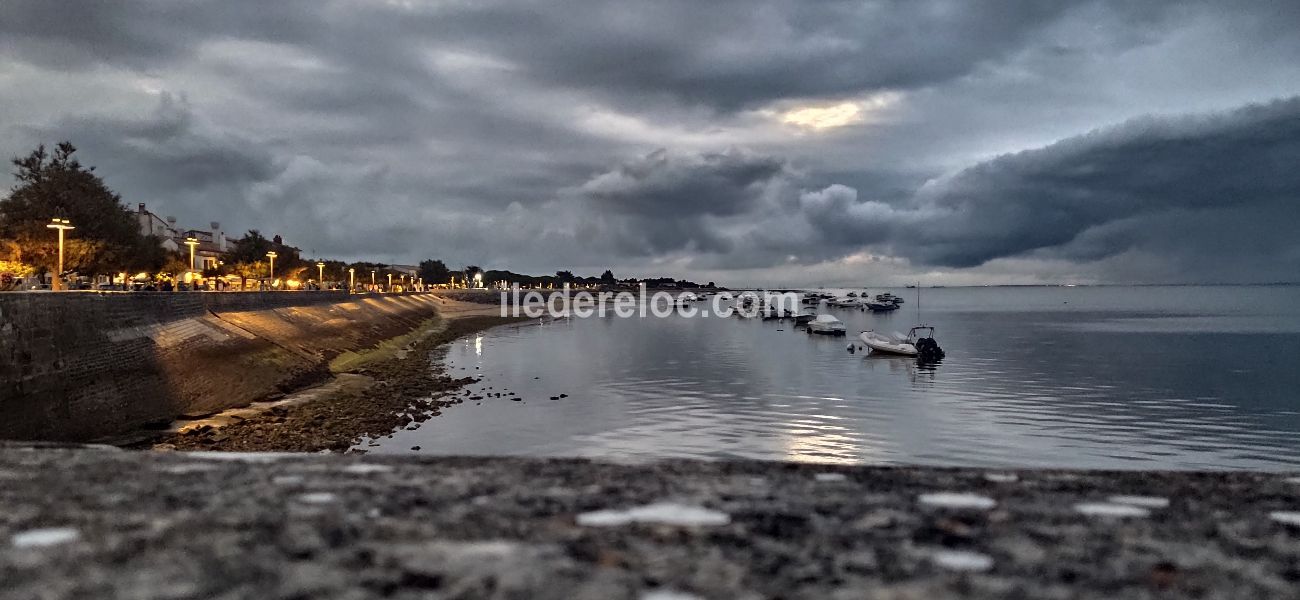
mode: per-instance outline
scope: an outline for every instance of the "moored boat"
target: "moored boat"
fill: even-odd
[[[886,335],[869,330],[860,333],[859,340],[873,352],[887,354],[916,357],[929,360],[936,360],[944,357],[944,352],[939,346],[934,337],[935,327],[924,325],[919,325],[910,329],[907,335],[898,334]]]
[[[827,335],[846,335],[846,328],[844,323],[834,316],[827,314],[819,314],[808,323],[807,332],[811,333]]]

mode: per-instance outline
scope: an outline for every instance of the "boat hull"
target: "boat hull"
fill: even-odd
[[[914,357],[918,355],[918,351],[914,345],[904,342],[898,342],[876,335],[871,334],[871,332],[865,332],[859,336],[862,343],[874,352],[879,353]]]

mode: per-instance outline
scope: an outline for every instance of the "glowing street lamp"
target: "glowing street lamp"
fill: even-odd
[[[190,265],[189,267],[191,271],[195,271],[195,251],[196,247],[199,243],[198,239],[194,237],[187,237],[184,243],[189,246],[190,256]]]
[[[274,261],[278,254],[278,253],[274,251],[270,251],[266,254],[270,262],[269,268],[269,272],[270,278],[272,285],[274,284]]]
[[[387,291],[390,292],[392,291],[392,277],[393,277],[392,273],[388,273],[387,275],[388,281],[388,287]]]
[[[355,268],[348,268],[349,276],[349,294],[355,289]]]
[[[70,221],[66,219],[54,218],[46,227],[58,230],[58,268],[52,289],[57,290],[62,290],[62,276],[64,269],[64,247],[65,231],[75,229],[75,227],[70,225]]]
[[[324,281],[323,270],[326,264],[322,261],[317,263],[319,274],[319,281],[323,290]]]
[[[482,283],[483,277],[481,271],[474,274],[475,288],[482,288]]]
[[[372,269],[371,274],[372,283],[371,290],[369,291],[373,292],[375,290],[376,282],[376,271]]]

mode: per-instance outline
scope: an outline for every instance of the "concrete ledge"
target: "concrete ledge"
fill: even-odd
[[[670,462],[629,465],[560,460],[293,455],[167,454],[48,447],[0,450],[0,573],[5,596],[53,598],[363,598],[893,598],[1293,598],[1300,576],[1300,481],[1293,474],[1018,471],[919,468],[852,468],[753,462]]]
[[[0,294],[0,439],[87,440],[120,434],[148,423],[190,413],[204,413],[238,406],[327,377],[329,361],[341,353],[372,348],[385,340],[408,332],[436,315],[438,302],[429,294],[348,295],[344,292],[148,293],[74,293]]]

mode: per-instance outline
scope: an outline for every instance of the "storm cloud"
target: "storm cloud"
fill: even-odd
[[[690,277],[739,284],[933,280],[939,282],[1294,280],[1300,256],[1288,233],[1295,229],[1297,102],[1300,87],[1300,7],[1282,0],[1229,6],[1213,2],[862,0],[663,1],[646,3],[387,0],[174,2],[162,0],[13,0],[0,4],[0,153],[17,156],[38,144],[70,139],[124,199],[197,226],[220,220],[231,235],[254,227],[322,256],[409,263],[428,257],[538,273],[563,269]]]
[[[923,265],[962,268],[978,266],[999,258],[1045,256],[1093,262],[1137,249],[1175,260],[1194,256],[1201,268],[1211,268],[1223,275],[1250,263],[1276,274],[1300,272],[1300,239],[1294,234],[1300,227],[1300,97],[1223,113],[1172,118],[1142,118],[1061,141],[1046,147],[1002,156],[927,183],[906,203],[893,205],[859,198],[856,189],[835,185],[802,195],[802,212],[826,241],[880,248]]]

